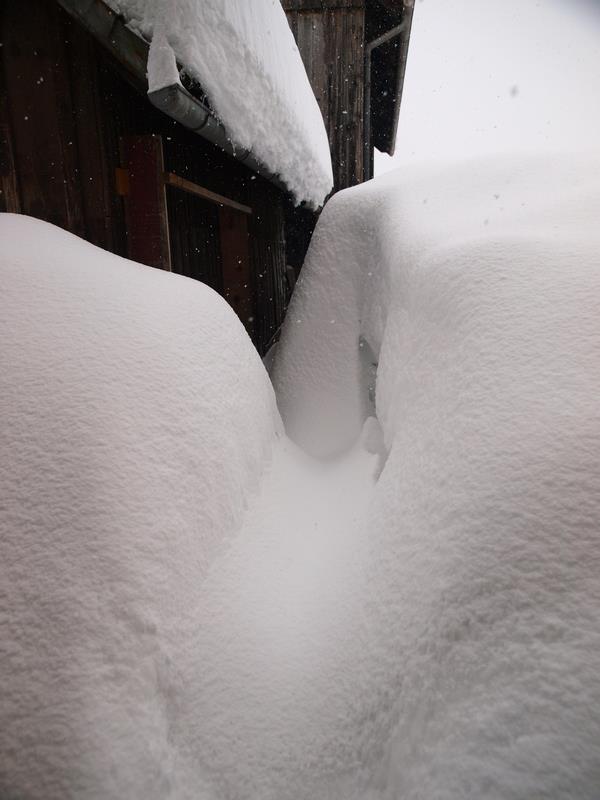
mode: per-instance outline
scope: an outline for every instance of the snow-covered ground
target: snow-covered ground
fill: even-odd
[[[238,530],[281,429],[272,388],[245,330],[226,302],[208,287],[185,278],[135,264],[105,252],[49,224],[21,216],[4,214],[0,216],[1,269],[0,473],[0,796],[17,798],[116,797],[120,798],[186,796],[170,794],[184,742],[193,745],[194,733],[180,727],[180,710],[195,694],[195,675],[201,673],[203,654],[196,651],[193,672],[185,673],[182,667],[203,609],[198,604],[202,581]]]
[[[286,184],[298,204],[304,201],[315,208],[321,206],[334,184],[328,140],[322,116],[310,84],[298,49],[279,0],[139,0],[107,0],[108,5],[123,15],[132,29],[151,42],[149,61],[150,89],[156,89],[178,80],[175,57],[189,75],[201,85],[235,145],[242,149],[248,149]]]
[[[313,449],[341,450],[359,431],[367,399],[364,364],[365,348],[378,363],[376,403],[388,457],[361,526],[362,615],[346,622],[355,630],[340,661],[346,665],[343,682],[328,700],[356,713],[341,725],[347,750],[337,765],[355,769],[357,789],[322,796],[364,797],[357,779],[372,771],[366,780],[375,797],[391,798],[597,798],[600,784],[600,254],[600,164],[593,157],[561,156],[539,159],[497,158],[426,170],[403,170],[335,196],[323,212],[289,311],[273,374],[284,421],[296,440]]]
[[[285,437],[266,374],[236,317],[215,294],[193,282],[112,257],[50,226],[11,216],[2,218],[2,347],[11,370],[2,372],[2,484],[0,673],[0,789],[19,797],[253,798],[257,800],[379,800],[597,798],[600,784],[600,424],[596,390],[600,383],[599,244],[600,181],[595,161],[566,158],[475,162],[442,171],[397,172],[334,197],[320,219],[276,356],[273,378],[286,427],[303,448],[328,457],[317,461]]]

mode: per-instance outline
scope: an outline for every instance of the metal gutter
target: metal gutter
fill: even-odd
[[[136,86],[141,90],[147,89],[147,65],[149,44],[128,28],[122,18],[114,12],[101,0],[57,0],[60,6],[101,43],[126,70]],[[273,173],[249,151],[239,147],[231,140],[222,124],[215,118],[210,108],[186,89],[181,83],[176,83],[146,94],[155,107],[188,129],[193,131],[220,148],[253,171],[264,177],[288,195],[290,191],[278,175]]]
[[[192,95],[181,83],[178,82],[148,93],[148,98],[155,107],[188,129],[193,131],[225,151],[253,171],[261,175],[286,193],[291,193],[279,176],[271,172],[248,150],[236,147],[235,143],[230,139],[224,127],[214,116],[209,108],[200,100]]]
[[[140,91],[147,84],[146,76],[148,49],[148,43],[136,35],[126,27],[122,19],[100,0],[57,0],[58,4],[73,18],[83,26],[88,32],[94,36],[127,71],[129,77]]]

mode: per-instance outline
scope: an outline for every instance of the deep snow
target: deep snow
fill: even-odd
[[[378,363],[376,403],[388,458],[361,526],[363,582],[355,588],[362,596],[362,615],[348,624],[355,630],[344,656],[346,686],[331,695],[357,711],[353,722],[344,724],[345,741],[354,740],[343,762],[356,765],[356,776],[374,771],[367,783],[378,798],[597,798],[600,787],[600,358],[600,163],[592,157],[560,156],[535,160],[511,158],[468,162],[447,169],[400,171],[334,197],[321,216],[276,356],[274,378],[284,422],[301,444],[316,449],[340,450],[357,434],[367,401],[363,353],[368,345]],[[362,797],[360,788],[333,796]]]
[[[116,259],[46,224],[7,215],[1,219],[3,351],[11,371],[2,371],[2,484],[0,717],[0,788],[19,797],[254,798],[258,800],[430,800],[564,798],[597,799],[600,782],[600,476],[597,389],[600,377],[598,171],[591,160],[475,162],[441,172],[399,172],[333,197],[319,222],[276,356],[274,379],[285,423],[301,445],[331,456],[317,463],[284,436],[266,373],[233,312],[215,294],[195,282]],[[373,364],[377,364],[376,421],[373,414]]]
[[[123,0],[107,0],[109,6],[123,15],[132,29],[151,42],[148,67],[150,88],[157,89],[178,79],[175,57],[189,75],[201,85],[235,145],[241,149],[248,149],[274,173],[279,174],[298,203],[304,201],[315,208],[320,207],[334,184],[328,140],[323,120],[292,33],[279,0]]]
[[[172,788],[183,758],[182,742],[194,746],[194,732],[180,726],[180,710],[195,694],[195,674],[201,672],[203,653],[195,652],[191,673],[182,669],[193,633],[204,612],[199,604],[201,582],[242,524],[245,509],[282,430],[270,383],[244,328],[225,301],[205,285],[113,256],[53,226],[22,216],[2,214],[0,220],[2,290],[0,304],[2,367],[0,377],[0,796],[20,798],[112,797],[119,798],[189,796]],[[195,786],[202,784],[196,769]]]

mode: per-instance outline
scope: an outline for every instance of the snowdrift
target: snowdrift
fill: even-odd
[[[239,528],[248,502],[255,492],[281,426],[271,386],[258,356],[235,314],[215,292],[196,282],[118,258],[48,224],[22,216],[0,214],[0,318],[2,322],[0,392],[0,795],[14,798],[166,797],[203,796],[198,767],[187,769],[187,754],[194,751],[195,733],[181,725],[178,711],[193,696],[204,653],[192,647],[200,609],[200,584]]]
[[[199,82],[235,145],[249,150],[286,184],[298,204],[304,202],[315,208],[321,206],[334,184],[328,140],[322,116],[310,84],[298,49],[279,0],[108,0],[108,5],[123,15],[132,29],[152,43],[149,58],[151,89],[161,88],[161,80],[171,83],[177,77],[173,59],[164,51],[170,48],[189,76]]]
[[[597,800],[600,781],[600,444],[599,183],[596,162],[565,159],[469,163],[443,172],[398,172],[333,197],[319,222],[276,356],[274,375],[284,420],[300,443],[329,456],[354,447],[344,457],[316,463],[286,440],[265,371],[234,313],[212,291],[195,282],[117,259],[47,224],[9,215],[0,216],[3,334],[0,397],[0,794],[22,798],[134,798],[290,800],[530,800],[535,797]]]
[[[361,614],[348,622],[343,679],[323,701],[322,722],[336,704],[346,710],[337,750],[324,748],[347,785],[327,783],[321,797],[444,798],[597,798],[600,785],[600,328],[600,166],[594,159],[566,158],[471,162],[444,170],[399,171],[333,197],[321,217],[288,316],[274,367],[274,381],[286,429],[307,448],[333,454],[356,438],[369,407],[373,365],[377,363],[376,408],[383,431],[387,460],[370,503],[348,545],[362,541]]]

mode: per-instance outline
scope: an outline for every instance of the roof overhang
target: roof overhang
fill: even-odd
[[[60,6],[98,41],[114,58],[126,72],[128,80],[142,93],[147,94],[149,101],[157,108],[188,129],[208,140],[254,172],[264,177],[286,193],[290,192],[278,175],[274,174],[255,158],[252,152],[238,146],[233,142],[205,100],[198,97],[179,82],[152,92],[148,92],[147,69],[149,43],[136,34],[126,26],[125,21],[101,0],[57,0]]]
[[[389,23],[388,28],[377,32],[377,36],[366,45],[368,91],[370,95],[372,107],[366,111],[373,129],[370,138],[378,149],[391,155],[394,153],[403,91],[414,6],[414,0],[373,0],[372,6],[376,4],[388,12]],[[379,60],[379,66],[384,75],[373,74],[371,57]]]

